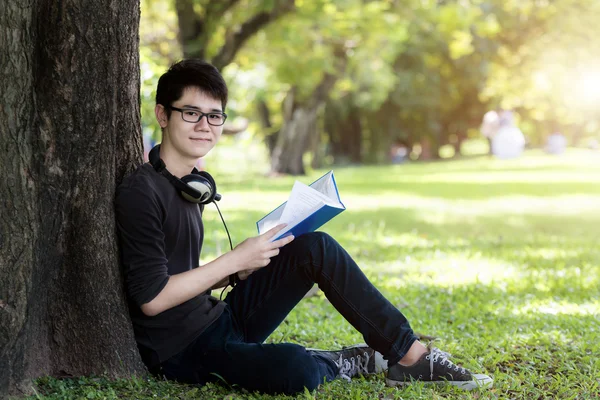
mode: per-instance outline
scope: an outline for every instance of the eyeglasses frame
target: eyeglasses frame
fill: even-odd
[[[227,118],[227,114],[223,112],[214,112],[204,113],[194,108],[186,108],[184,109],[171,106],[167,106],[170,110],[179,111],[184,122],[193,123],[199,123],[205,115],[208,124],[212,126],[223,126]],[[184,111],[193,111],[199,113],[198,121],[192,122],[194,121],[189,121],[184,118]],[[210,119],[207,117],[212,114],[219,114],[223,116],[223,122],[217,125],[210,122]]]

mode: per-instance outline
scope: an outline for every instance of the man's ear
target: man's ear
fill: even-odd
[[[160,104],[156,104],[155,109],[155,114],[157,121],[162,129],[166,128],[168,121],[168,119],[166,111],[164,106]]]

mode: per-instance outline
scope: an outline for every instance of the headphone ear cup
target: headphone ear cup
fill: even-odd
[[[181,181],[190,187],[195,191],[201,195],[197,196],[189,191],[181,190],[181,195],[187,200],[194,203],[206,204],[211,202],[214,198],[216,191],[214,184],[214,180],[210,180],[198,173],[187,175],[181,178]]]
[[[209,182],[212,187],[214,192],[216,193],[217,191],[216,183],[214,179],[208,172],[204,171],[199,171],[195,170],[193,173],[196,175],[202,176],[203,177]]]
[[[217,191],[217,187],[216,183],[214,179],[208,172],[204,171],[197,171],[197,169],[194,173],[203,177],[207,179],[210,183],[212,185],[213,191],[212,195],[207,203],[209,202],[216,201],[220,201],[222,197]]]

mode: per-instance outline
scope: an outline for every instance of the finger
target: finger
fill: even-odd
[[[270,258],[274,257],[278,255],[280,251],[279,248],[277,248],[265,253],[266,258],[267,257]]]
[[[284,237],[271,243],[274,248],[279,248],[284,246],[293,241],[295,237],[293,235],[289,235],[289,236]]]
[[[260,237],[264,237],[265,238],[270,239],[276,235],[276,233],[287,226],[287,224],[283,223],[284,224],[279,224],[272,228],[266,232],[260,235]]]

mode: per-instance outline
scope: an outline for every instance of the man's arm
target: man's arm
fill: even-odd
[[[179,274],[171,275],[167,283],[157,296],[149,302],[142,305],[141,309],[143,313],[149,316],[154,316],[166,310],[181,304],[202,293],[210,289],[216,288],[221,282],[226,282],[230,274],[237,272],[235,253],[229,252],[211,262],[199,267]]]
[[[218,283],[214,285],[209,289],[213,290],[220,289],[226,287],[229,283],[229,277],[227,277],[218,282]]]
[[[141,306],[142,312],[149,316],[153,316],[178,305],[216,286],[232,274],[241,272],[247,276],[249,271],[262,268],[269,264],[271,258],[279,254],[279,249],[293,240],[293,236],[288,236],[273,242],[271,240],[284,225],[279,225],[261,235],[247,239],[231,251],[208,263],[203,266],[178,274],[170,276],[167,283],[155,298]]]

